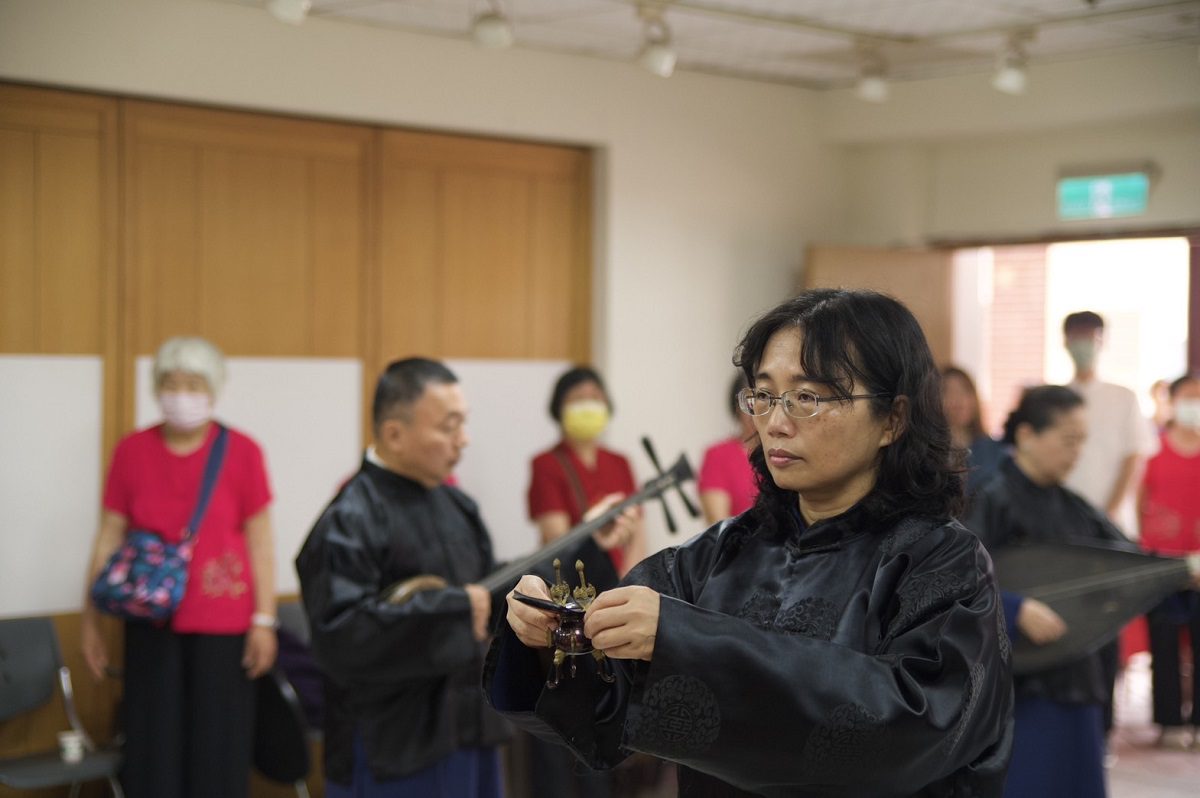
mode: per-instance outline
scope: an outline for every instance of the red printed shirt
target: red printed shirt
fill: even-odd
[[[247,631],[254,606],[254,583],[244,531],[246,521],[262,511],[272,500],[263,455],[258,445],[249,437],[230,428],[224,462],[196,540],[186,591],[170,627],[180,633],[239,634]],[[126,518],[129,530],[152,530],[169,543],[179,543],[195,509],[207,459],[218,429],[214,423],[202,447],[188,455],[176,455],[166,447],[160,425],[135,432],[122,439],[114,452],[105,487],[103,507]]]
[[[1185,457],[1172,447],[1168,435],[1161,436],[1161,447],[1158,453],[1148,461],[1143,480],[1144,500],[1141,517],[1141,545],[1147,550],[1166,555],[1182,555],[1200,551],[1200,453]]]
[[[528,492],[529,517],[533,520],[549,512],[563,512],[568,515],[572,526],[578,525],[587,509],[601,499],[612,493],[620,493],[627,496],[636,492],[637,488],[631,466],[624,456],[602,447],[598,448],[595,469],[588,469],[563,441],[552,449],[537,455],[532,463],[532,474]],[[581,507],[575,490],[556,452],[564,455],[578,476],[587,503]],[[608,551],[619,574],[623,563],[623,553],[618,547]]]

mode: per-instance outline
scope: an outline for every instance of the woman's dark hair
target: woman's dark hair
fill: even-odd
[[[549,413],[556,422],[561,422],[561,414],[566,394],[579,385],[590,382],[595,383],[600,389],[603,394],[610,413],[615,409],[603,380],[598,372],[591,367],[583,366],[575,366],[560,376],[554,387],[549,406]]]
[[[811,380],[828,384],[836,397],[846,398],[853,392],[883,394],[869,401],[872,413],[879,418],[892,411],[896,397],[907,397],[907,405],[896,440],[882,450],[875,487],[861,503],[874,518],[887,522],[909,514],[945,519],[960,511],[963,499],[963,478],[953,461],[949,431],[942,407],[939,375],[922,330],[912,313],[896,299],[871,291],[832,289],[808,290],[770,310],[753,323],[736,348],[734,363],[743,370],[749,385],[755,385],[756,372],[770,338],[783,329],[797,329],[802,335],[800,367]],[[760,441],[750,456],[760,490],[755,509],[762,523],[772,526],[772,520],[796,506],[797,494],[778,487],[769,473]]]
[[[1040,433],[1047,428],[1054,425],[1062,414],[1084,404],[1084,399],[1072,389],[1057,385],[1043,385],[1026,389],[1022,394],[1018,405],[1009,415],[1004,426],[1003,442],[1012,445],[1016,443],[1016,429],[1021,424],[1028,424],[1036,433]]]
[[[742,413],[739,403],[739,395],[747,386],[745,374],[739,371],[734,376],[730,383],[728,396],[729,406],[729,410],[735,420],[739,418]]]
[[[1188,373],[1171,382],[1168,388],[1168,392],[1169,398],[1173,400],[1181,389],[1187,384],[1200,381],[1200,374]]]
[[[419,357],[412,357],[391,362],[378,379],[373,400],[372,416],[375,429],[385,420],[405,413],[424,393],[426,386],[431,383],[452,384],[459,382],[454,373],[440,361]]]
[[[956,378],[963,381],[972,397],[974,404],[974,411],[968,425],[972,440],[985,436],[982,420],[981,407],[976,384],[970,375],[960,367],[950,365],[942,368],[941,375],[943,384],[949,378]]]

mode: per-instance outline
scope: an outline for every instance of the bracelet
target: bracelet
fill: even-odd
[[[256,627],[274,629],[278,629],[278,621],[275,616],[265,613],[256,613],[252,614],[250,622],[252,627]]]

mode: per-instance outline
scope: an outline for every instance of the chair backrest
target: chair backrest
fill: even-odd
[[[308,619],[301,601],[280,602],[277,608],[278,619],[281,627],[288,630],[300,641],[306,645],[311,645],[311,634]]]
[[[307,777],[310,766],[308,729],[298,697],[284,674],[274,669],[256,681],[256,707],[253,761],[255,768],[267,778],[277,782],[291,784]]]
[[[0,721],[4,721],[29,711],[46,703],[52,697],[61,661],[55,628],[48,617],[0,620]]]

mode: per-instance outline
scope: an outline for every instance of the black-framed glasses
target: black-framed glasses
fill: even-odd
[[[738,394],[738,404],[741,411],[751,416],[764,416],[769,414],[777,402],[787,415],[793,418],[800,419],[813,417],[819,413],[822,403],[889,397],[888,393],[858,394],[859,395],[822,397],[810,390],[804,389],[789,390],[777,395],[763,389],[746,388]]]

